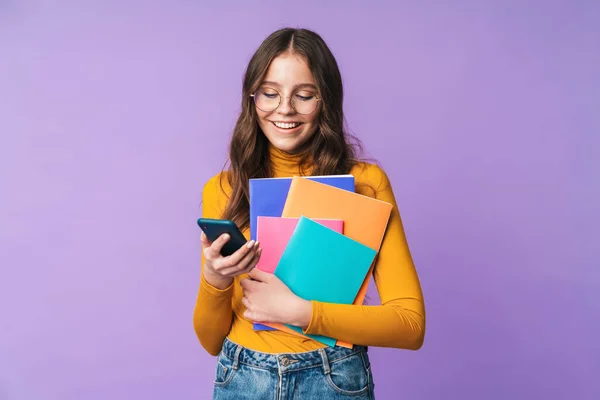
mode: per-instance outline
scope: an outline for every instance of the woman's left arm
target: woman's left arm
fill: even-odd
[[[391,347],[416,350],[422,346],[424,340],[425,324],[425,314],[423,297],[419,279],[408,246],[401,219],[392,189],[386,174],[377,167],[370,167],[367,181],[374,191],[373,197],[392,204],[393,208],[373,272],[374,278],[382,304],[377,306],[335,304],[304,300],[293,294],[287,286],[273,275],[255,269],[249,274],[251,279],[242,279],[241,284],[244,291],[242,302],[246,308],[244,316],[252,321],[271,322],[296,325],[303,328],[304,333],[327,336],[353,344],[382,347]]]
[[[390,347],[417,350],[423,345],[425,329],[425,309],[421,285],[410,253],[401,218],[390,182],[385,173],[377,167],[379,185],[375,195],[377,199],[393,204],[393,208],[373,273],[381,301],[381,305],[374,306],[333,304],[313,301],[310,322],[304,330],[306,334],[323,335],[354,344],[382,347]]]

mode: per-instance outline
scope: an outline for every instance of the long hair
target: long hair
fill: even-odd
[[[232,190],[222,217],[233,220],[242,230],[249,226],[249,179],[272,177],[272,168],[269,157],[268,141],[259,126],[255,106],[250,96],[261,84],[272,60],[283,53],[289,52],[301,55],[305,58],[314,77],[323,104],[320,113],[318,129],[310,140],[309,147],[300,161],[300,166],[310,160],[311,164],[311,175],[331,175],[348,173],[357,162],[357,153],[361,146],[359,141],[346,131],[343,109],[343,88],[341,75],[335,58],[323,39],[315,32],[305,29],[284,28],[276,31],[267,37],[255,52],[246,69],[243,83],[241,112],[234,128],[229,148],[229,158],[230,166],[226,175]]]

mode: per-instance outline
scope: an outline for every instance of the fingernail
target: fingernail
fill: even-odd
[[[255,243],[255,247],[258,247],[260,243],[258,241]]]
[[[229,236],[230,235],[226,234],[223,236],[223,240],[229,240]]]
[[[247,247],[251,249],[254,245],[255,244],[254,240],[250,240],[252,241],[248,242]]]

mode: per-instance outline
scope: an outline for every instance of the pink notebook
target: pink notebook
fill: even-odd
[[[268,273],[274,273],[278,263],[297,225],[299,218],[288,218],[260,216],[257,219],[257,241],[259,241],[262,252],[257,268]],[[339,233],[343,233],[344,222],[340,219],[311,219]]]
[[[270,273],[274,272],[285,249],[295,229],[299,219],[294,217],[287,218],[268,216],[257,216],[257,241],[259,241],[262,252],[260,259],[256,267],[261,270]],[[323,225],[339,233],[343,233],[344,222],[340,219],[314,219],[312,220]],[[260,323],[256,322],[253,324],[254,330],[275,330],[275,327],[270,327]],[[289,329],[287,330],[294,332],[289,328],[282,324],[280,330]]]

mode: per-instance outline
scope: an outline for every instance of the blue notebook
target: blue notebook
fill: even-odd
[[[258,216],[281,217],[292,181],[292,177],[286,177],[282,178],[258,178],[249,180],[250,226],[250,240],[256,240],[257,224],[257,220]],[[346,175],[316,176],[306,176],[305,179],[309,179],[335,187],[353,192],[355,191],[355,181],[353,175]]]
[[[285,177],[281,178],[258,178],[249,180],[250,224],[250,240],[256,240],[257,234],[257,220],[258,216],[281,217],[292,181],[292,177]],[[309,179],[335,187],[353,192],[355,191],[355,182],[353,174],[343,175],[309,176],[303,177]],[[255,330],[274,330],[274,329],[255,322],[253,326]]]
[[[375,258],[377,251],[306,217],[301,217],[281,257],[274,274],[286,284],[295,294],[304,299],[330,303],[345,304],[352,304]],[[337,339],[318,335],[305,335],[330,346],[335,346]],[[301,334],[303,329],[291,325],[285,325]]]

